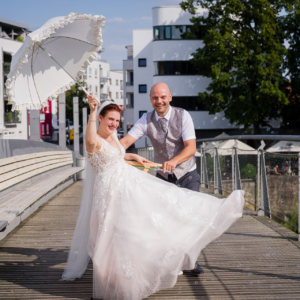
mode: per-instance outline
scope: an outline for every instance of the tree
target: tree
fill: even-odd
[[[83,101],[86,97],[86,93],[78,89],[80,87],[79,86],[76,82],[71,88],[71,89],[66,92],[66,119],[72,120],[72,124],[74,124],[73,115],[73,97],[78,97],[79,103],[79,124],[82,125],[82,108],[84,107],[88,107],[88,111],[89,113],[89,108],[88,104]],[[87,88],[86,83],[83,81],[79,81],[82,86],[86,86],[84,87]]]
[[[282,26],[285,34],[285,38],[289,44],[289,46],[286,57],[285,56],[284,68],[286,71],[286,75],[289,79],[288,88],[286,88],[286,93],[290,103],[282,108],[281,113],[285,127],[300,128],[300,30],[299,32],[300,24],[300,5],[299,1],[290,2],[285,8],[286,14],[282,19]]]
[[[282,87],[284,81],[283,72],[283,61],[287,51],[284,45],[283,32],[279,20],[279,14],[283,6],[282,1],[260,0],[188,0],[181,2],[181,7],[194,15],[191,21],[193,25],[191,34],[200,37],[204,33],[203,41],[204,47],[196,50],[191,61],[194,65],[198,74],[212,79],[205,92],[199,94],[199,100],[208,108],[210,115],[223,111],[230,122],[239,125],[243,125],[246,130],[253,126],[254,134],[260,134],[260,126],[267,126],[271,119],[278,119],[281,106],[288,104],[288,100]],[[198,5],[208,10],[208,16],[195,16],[196,9],[194,5]]]

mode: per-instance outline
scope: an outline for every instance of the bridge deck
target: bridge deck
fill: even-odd
[[[206,272],[202,276],[182,275],[173,289],[165,290],[153,295],[148,299],[219,299],[223,300],[232,299],[300,299],[300,243],[296,241],[297,236],[275,222],[263,217],[255,217],[247,210],[243,218],[236,223],[232,228],[204,250],[198,259]],[[0,299],[90,299],[92,292],[92,267],[91,263],[82,279],[71,282],[63,282],[59,281],[66,262],[68,250],[70,245],[80,203],[82,183],[76,182],[51,200],[43,206],[0,242]]]

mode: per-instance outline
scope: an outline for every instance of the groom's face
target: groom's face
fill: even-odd
[[[162,85],[159,84],[156,86],[151,90],[150,99],[152,105],[157,114],[162,117],[167,113],[169,109],[170,103],[172,100],[172,95],[167,85],[161,84]]]

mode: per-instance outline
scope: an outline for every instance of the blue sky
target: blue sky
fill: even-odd
[[[111,65],[111,69],[122,69],[122,60],[126,58],[126,51],[125,46],[132,44],[132,29],[152,28],[152,7],[167,5],[178,5],[182,0],[155,0],[151,1],[141,0],[116,0],[112,1],[102,0],[26,0],[15,0],[11,1],[1,1],[0,16],[5,18],[30,25],[30,30],[35,30],[45,23],[49,19],[54,17],[67,15],[71,12],[80,12],[95,15],[104,15],[106,18],[106,26],[103,31],[103,35],[105,51],[102,55],[102,58],[107,60]]]

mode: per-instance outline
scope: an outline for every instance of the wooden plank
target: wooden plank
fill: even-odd
[[[71,151],[45,151],[47,152],[42,152],[27,154],[14,156],[6,158],[0,159],[0,166],[4,166],[5,165],[15,163],[24,160],[32,159],[34,158],[48,156],[56,155],[60,155],[72,153]]]
[[[66,153],[67,154],[61,153],[63,154],[57,155],[45,156],[26,160],[22,160],[22,161],[10,164],[7,164],[3,166],[0,166],[0,175],[17,169],[25,167],[31,165],[41,162],[57,159],[72,159],[72,154]]]
[[[0,190],[2,190],[18,183],[34,176],[50,170],[53,169],[63,166],[72,164],[73,162],[72,160],[68,160],[63,162],[62,162],[51,165],[47,165],[38,169],[36,169],[34,170],[13,178],[0,183]]]

